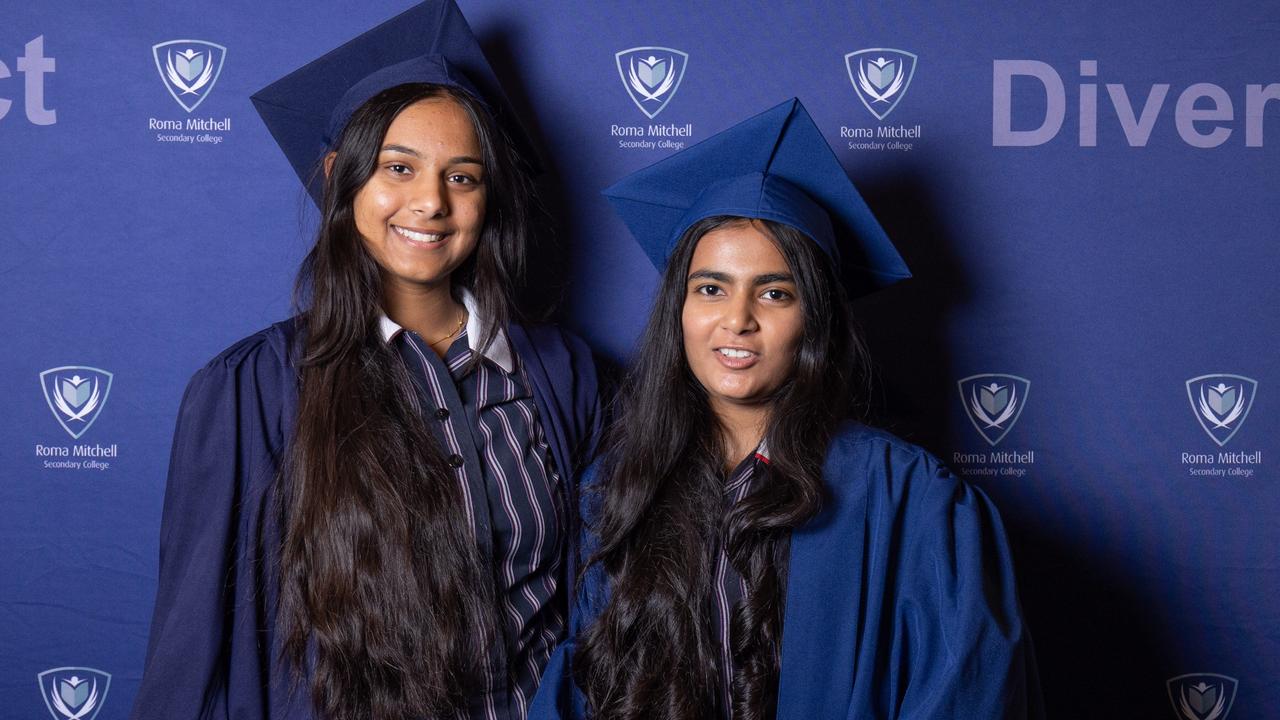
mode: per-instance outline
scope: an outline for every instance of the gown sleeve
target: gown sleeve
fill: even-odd
[[[595,458],[602,432],[604,420],[604,411],[602,407],[602,396],[609,389],[601,386],[601,379],[597,369],[597,362],[589,346],[579,338],[565,333],[572,358],[573,374],[576,380],[571,387],[574,397],[573,405],[578,416],[581,430],[573,454],[577,460],[576,469],[585,470]]]
[[[569,609],[568,629],[566,635],[553,652],[545,668],[538,691],[530,705],[528,720],[583,720],[586,716],[585,697],[574,681],[572,661],[579,632],[591,623],[607,604],[607,582],[603,568],[597,564],[586,567],[581,582],[575,582],[573,597]],[[597,497],[590,491],[599,464],[595,463],[583,472],[581,479],[579,538],[578,547],[580,567],[593,554],[598,544],[598,540],[590,530],[597,513],[591,508]]]
[[[1035,664],[1017,596],[1011,552],[1001,520],[993,504],[981,490],[960,481],[934,459],[914,465],[916,473],[903,506],[900,557],[891,633],[895,637],[887,661],[885,692],[894,717],[909,720],[940,718],[996,720],[1042,717]]]
[[[274,594],[270,564],[261,554],[266,488],[275,474],[279,432],[279,363],[262,347],[239,347],[228,351],[200,371],[190,380],[179,411],[171,455],[161,526],[158,587],[143,677],[131,716],[134,720],[229,718],[255,720],[269,715],[268,690],[271,643],[266,609]]]

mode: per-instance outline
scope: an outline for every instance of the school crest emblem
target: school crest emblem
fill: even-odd
[[[666,107],[678,89],[686,69],[688,55],[681,51],[666,47],[646,46],[621,51],[615,54],[616,64],[623,84],[634,103],[648,118],[653,119]]]
[[[38,673],[38,681],[45,704],[54,720],[93,720],[103,705],[110,685],[111,675],[95,669],[80,667],[61,667]]]
[[[113,374],[104,370],[82,366],[64,366],[43,371],[40,376],[43,393],[51,412],[65,431],[74,439],[79,439],[96,420],[107,400],[111,386]]]
[[[201,40],[174,40],[153,45],[153,57],[161,78],[173,99],[189,113],[195,110],[211,92],[220,74],[226,53],[224,46]]]
[[[1237,680],[1228,676],[1210,673],[1197,673],[1178,676],[1167,680],[1168,694],[1178,720],[1225,720],[1233,703],[1237,687]]]
[[[1240,375],[1226,374],[1212,374],[1197,377],[1186,381],[1188,397],[1194,413],[1202,428],[1218,446],[1224,446],[1238,431],[1247,417],[1255,396],[1257,381]]]
[[[856,93],[866,108],[879,120],[883,120],[893,111],[904,96],[913,78],[918,56],[907,51],[885,48],[869,48],[845,54],[846,69]]]
[[[959,380],[958,385],[963,405],[972,424],[992,447],[1001,441],[1017,421],[1025,405],[1029,393],[1030,381],[1020,377],[1006,374],[979,374]]]

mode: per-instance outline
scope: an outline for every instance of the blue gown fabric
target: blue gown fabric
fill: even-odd
[[[230,719],[241,720],[309,719],[313,717],[307,686],[291,688],[289,665],[281,660],[274,629],[281,527],[272,489],[293,428],[298,405],[298,378],[294,362],[299,346],[293,322],[285,320],[235,344],[195,374],[184,395],[175,432],[161,527],[159,581],[144,675],[131,715],[136,720]],[[557,467],[562,469],[570,508],[578,507],[575,473],[591,456],[601,423],[594,362],[585,343],[553,327],[512,325],[507,329],[512,348],[528,373],[543,428]],[[571,545],[566,577],[575,577],[577,553]],[[570,537],[579,537],[577,513],[568,513]]]
[[[843,427],[829,449],[825,465],[826,496],[821,513],[792,534],[786,591],[777,720],[847,719],[984,720],[1043,717],[1035,660],[1018,604],[1010,550],[996,509],[982,491],[960,481],[932,455],[887,433],[851,423]],[[529,718],[585,718],[583,696],[571,679],[574,638],[607,604],[609,590],[599,565],[589,567],[571,609],[570,636],[552,655]],[[587,533],[578,546],[588,554],[597,542]],[[594,466],[582,479],[584,489],[594,481]],[[584,518],[597,515],[590,507],[583,507]]]

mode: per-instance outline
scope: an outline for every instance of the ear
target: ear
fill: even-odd
[[[326,180],[330,177],[336,156],[336,151],[331,151],[324,157],[323,166],[324,173]]]

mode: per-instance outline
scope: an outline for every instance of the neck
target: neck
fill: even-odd
[[[712,407],[720,423],[722,443],[727,456],[722,459],[727,472],[731,470],[744,458],[758,447],[763,437],[768,416],[768,405],[736,405],[724,403],[716,403]]]
[[[449,279],[430,285],[420,285],[384,276],[383,308],[389,318],[406,329],[416,333],[431,345],[434,352],[443,358],[450,342],[438,342],[459,330],[459,323],[465,316],[465,309],[452,295]]]

